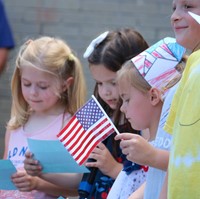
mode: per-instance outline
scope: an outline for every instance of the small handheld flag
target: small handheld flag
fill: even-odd
[[[88,158],[90,154],[96,146],[114,132],[120,134],[112,122],[103,109],[94,96],[82,107],[78,110],[68,123],[57,136],[58,138],[73,157],[79,165],[82,165]]]

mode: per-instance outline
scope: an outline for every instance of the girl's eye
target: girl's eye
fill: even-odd
[[[129,99],[126,99],[125,102],[128,103],[129,101]]]
[[[191,8],[191,6],[187,4],[185,5],[184,6],[184,7],[187,11],[187,9]]]
[[[40,89],[45,90],[49,87],[47,86],[39,86]]]
[[[100,82],[96,82],[97,85],[100,86],[103,84]]]
[[[187,9],[188,9],[188,5],[184,5],[184,8]]]
[[[26,81],[22,80],[21,83],[22,85],[26,87],[30,87],[31,85],[32,84],[28,81]]]
[[[32,86],[31,85],[30,83],[23,83],[23,86],[28,87]]]
[[[129,101],[129,99],[122,99],[123,101],[123,103],[128,103]]]
[[[41,83],[37,85],[40,89],[44,90],[48,88],[50,86],[47,84]]]
[[[114,82],[110,83],[114,86],[116,86],[116,82]]]

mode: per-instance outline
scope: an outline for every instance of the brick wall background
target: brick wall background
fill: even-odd
[[[75,51],[83,63],[88,86],[88,96],[92,93],[93,87],[93,80],[91,79],[86,61],[82,57],[83,52],[93,38],[97,36],[98,34],[107,30],[115,29],[121,27],[133,27],[141,33],[150,45],[162,38],[166,36],[174,36],[170,26],[171,1],[163,0],[81,0],[33,0],[29,1],[25,0],[4,0],[5,7],[13,32],[16,43],[16,47],[11,53],[7,69],[0,78],[0,155],[4,154],[3,153],[5,128],[6,121],[8,121],[10,113],[11,98],[10,93],[10,80],[13,70],[15,57],[19,47],[23,42],[30,38],[36,38],[41,35],[57,36],[65,39],[68,43]]]

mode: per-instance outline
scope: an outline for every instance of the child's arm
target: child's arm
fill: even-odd
[[[101,170],[102,173],[114,179],[116,179],[116,178],[121,170],[122,170],[123,165],[115,160],[114,158],[107,148],[103,143],[100,143],[93,151],[90,155],[89,159],[90,158],[97,160],[94,162],[86,162],[85,166],[86,165],[88,167],[96,167]]]
[[[136,191],[132,193],[128,199],[143,199],[144,195],[145,185],[146,187],[146,182],[144,182]]]
[[[10,137],[10,134],[11,132],[7,130],[5,136],[5,146],[4,150],[3,159],[7,159],[8,150],[8,146]]]
[[[19,190],[20,191],[25,192],[35,190],[39,191],[55,196],[61,196],[59,195],[66,196],[78,196],[77,189],[69,189],[63,186],[58,186],[42,179],[38,177],[34,177],[29,175],[25,172],[18,172],[13,175],[12,176],[12,180],[16,186]]]
[[[59,173],[53,174],[47,173],[49,174],[43,174],[42,171],[42,166],[40,165],[38,160],[33,159],[33,154],[30,152],[26,152],[25,157],[24,163],[24,167],[27,173],[32,176],[38,176],[43,179],[47,181],[55,184],[59,186],[65,187],[71,189],[77,189],[80,182],[82,178],[82,174],[75,173],[71,174],[67,173]]]
[[[168,183],[168,171],[167,171],[163,185],[163,187],[162,187],[159,199],[167,199],[167,195]]]
[[[29,175],[34,176],[40,176],[42,173],[42,167],[39,163],[39,161],[34,159],[33,157],[34,155],[29,151],[25,153],[24,168]]]
[[[122,149],[123,154],[125,154],[128,160],[142,165],[146,165],[157,168],[163,170],[167,170],[168,163],[169,157],[169,152],[165,150],[158,149],[153,146],[145,139],[142,136],[134,134],[128,133],[123,133],[121,134],[116,136],[115,139],[117,140],[121,140],[120,145]]]
[[[77,194],[77,188],[75,189],[67,189],[69,188],[62,186],[64,187],[58,186],[56,185],[46,181],[38,177],[33,177],[29,175],[25,172],[18,172],[12,175],[12,180],[16,186],[20,191],[29,191],[36,190],[44,192],[51,195],[58,196],[62,195],[64,196],[68,196],[68,195],[72,196],[76,196]],[[5,140],[5,147],[3,159],[7,159],[7,155],[8,147],[10,136],[11,131],[6,131]]]
[[[74,173],[58,173],[54,174],[48,173],[50,174],[43,174],[42,173],[41,178],[47,181],[55,184],[59,186],[66,187],[67,189],[78,190],[78,188],[82,178],[82,174]]]

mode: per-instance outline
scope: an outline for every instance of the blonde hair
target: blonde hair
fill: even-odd
[[[129,61],[127,61],[117,73],[117,81],[120,85],[120,82],[125,80],[127,82],[141,92],[145,94],[146,93],[151,89],[151,86],[139,72],[130,59]],[[178,83],[181,78],[183,70],[184,70],[188,55],[184,55],[182,59],[176,67],[175,67],[176,69],[179,73],[172,79],[168,83],[165,87],[161,88],[164,90],[160,90],[162,94],[165,90],[171,89],[169,88],[173,87],[176,83]]]
[[[16,64],[14,72],[12,77],[11,86],[12,98],[11,117],[6,127],[11,130],[20,127],[26,123],[30,114],[30,108],[28,104],[25,100],[22,94],[21,85],[21,67],[34,67],[42,71],[46,72],[55,76],[58,82],[62,82],[70,77],[73,77],[73,82],[65,92],[61,93],[56,93],[60,98],[65,105],[66,109],[65,111],[70,112],[68,113],[73,114],[85,103],[86,93],[86,85],[84,76],[82,66],[79,60],[73,53],[69,46],[62,40],[58,38],[53,38],[45,36],[34,40],[30,40],[23,44],[20,49],[16,60]]]

